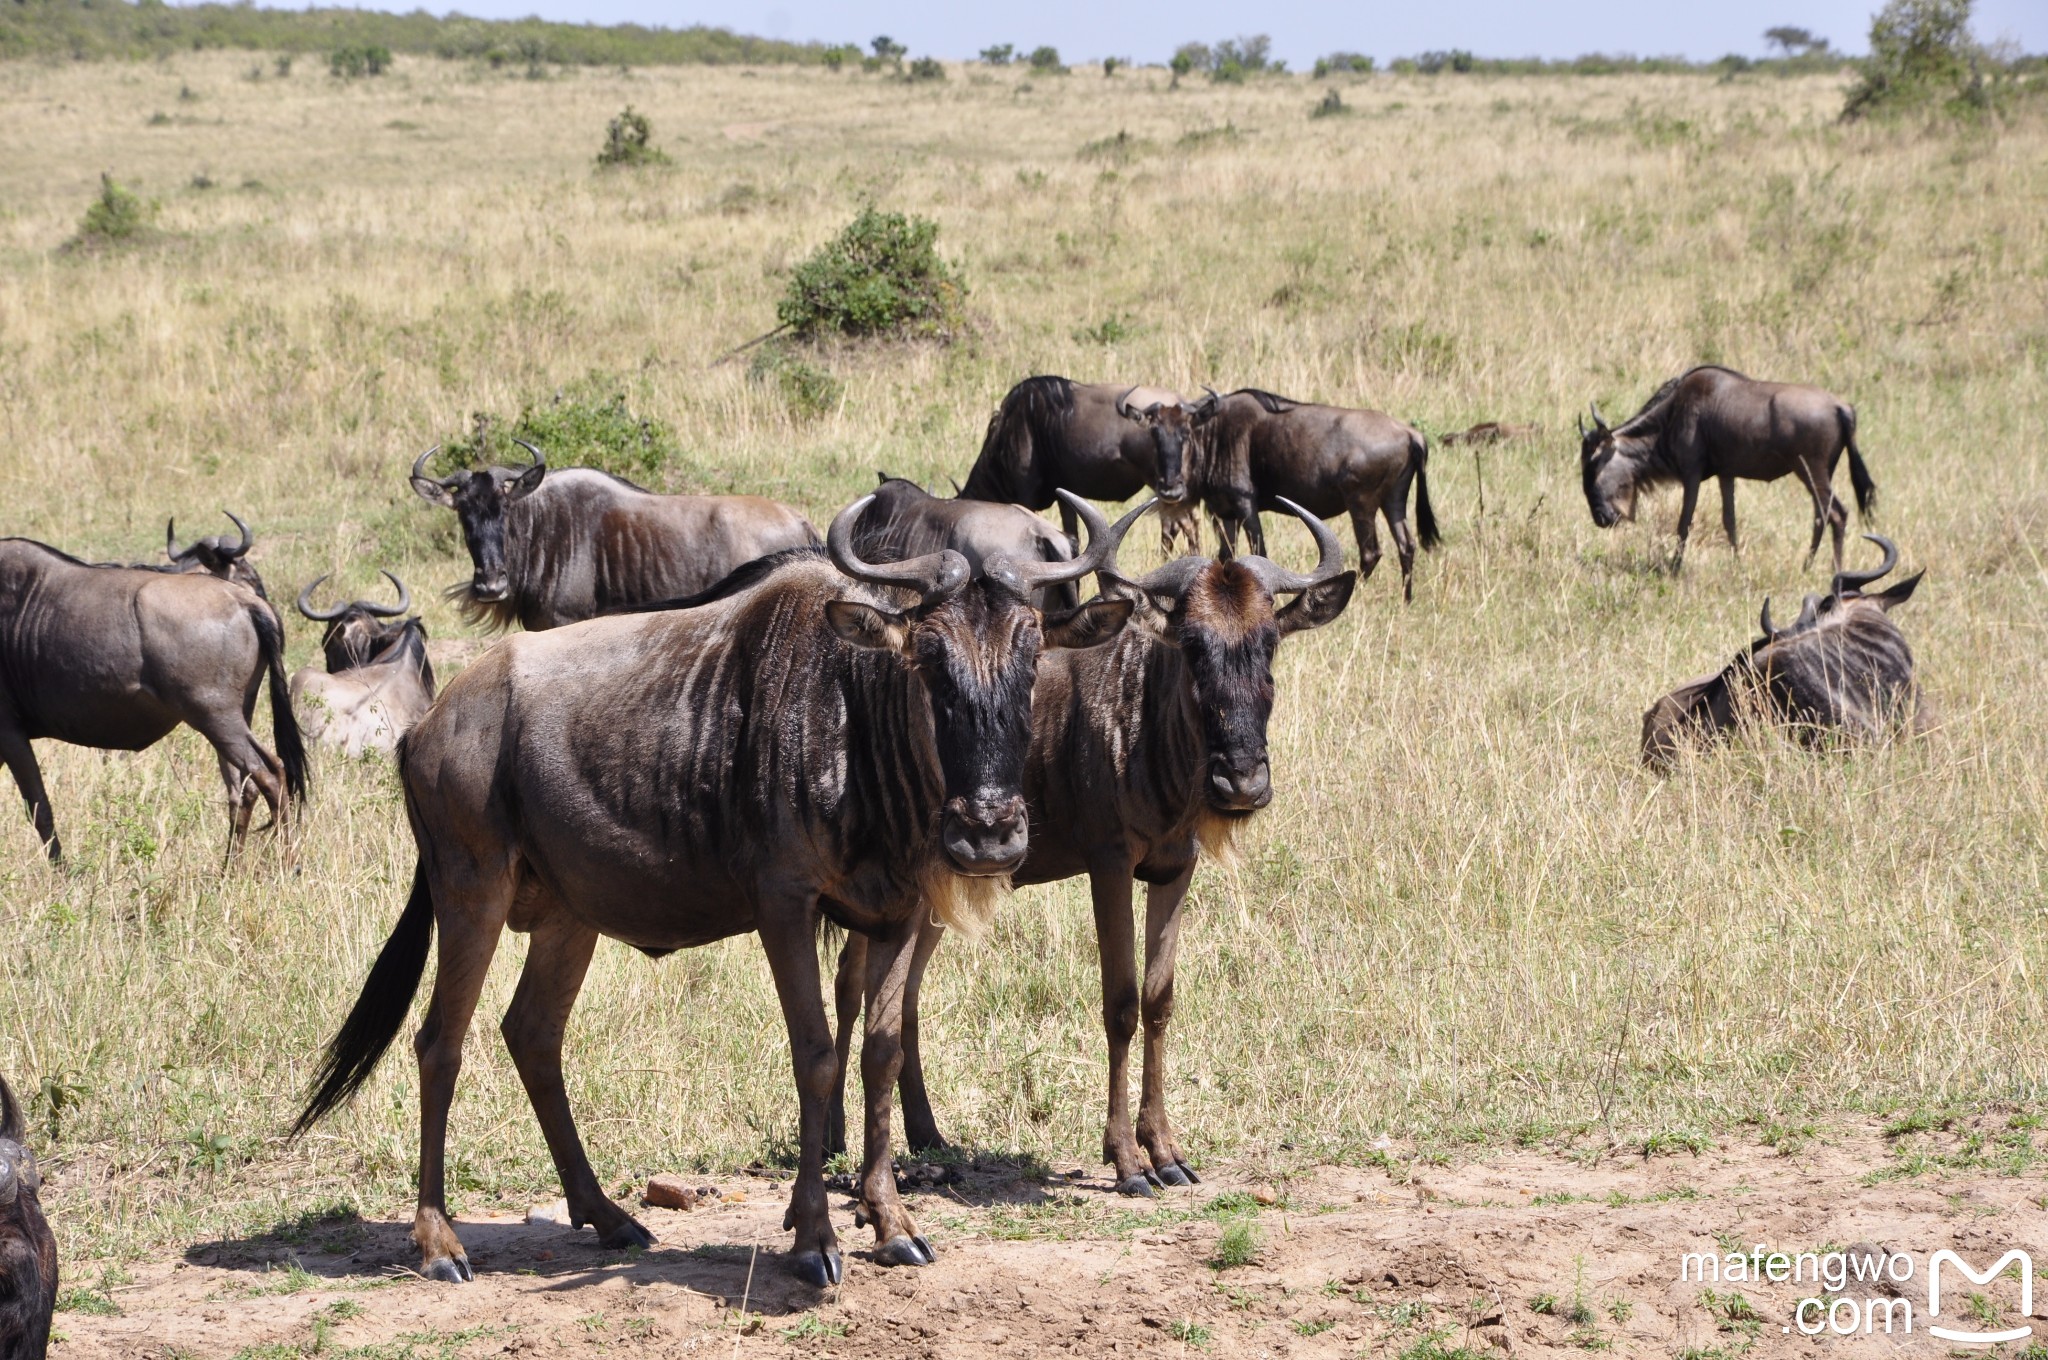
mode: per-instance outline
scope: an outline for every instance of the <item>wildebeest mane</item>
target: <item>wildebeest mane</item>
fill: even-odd
[[[819,544],[784,549],[742,564],[717,583],[696,594],[654,602],[614,607],[604,612],[604,616],[664,612],[694,608],[734,595],[765,579],[791,562],[806,559],[826,559],[826,549]]]
[[[984,443],[960,493],[963,498],[1030,503],[1037,488],[1024,486],[1024,474],[1035,445],[1043,441],[1055,446],[1064,438],[1063,427],[1076,408],[1073,380],[1055,375],[1037,375],[1020,381],[1006,394],[987,426]]]
[[[1299,401],[1279,396],[1266,390],[1251,388],[1242,388],[1231,394],[1248,396],[1257,402],[1269,414],[1283,414],[1305,404]]]
[[[1693,366],[1661,384],[1633,415],[1615,427],[1615,433],[1633,436],[1661,434],[1671,401],[1681,385],[1694,374],[1705,371],[1723,372],[1746,381],[1748,376],[1722,365],[1707,364]]]

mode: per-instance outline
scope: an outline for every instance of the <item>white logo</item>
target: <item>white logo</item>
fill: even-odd
[[[1941,1315],[1941,1268],[1944,1262],[1951,1264],[1970,1282],[1979,1285],[1988,1285],[2015,1262],[2019,1265],[2020,1308],[2023,1315],[2031,1316],[2033,1271],[2030,1255],[2019,1249],[2010,1250],[1981,1275],[1952,1250],[1945,1249],[1935,1252],[1928,1262],[1928,1311],[1930,1319]],[[1965,1331],[1930,1325],[1928,1330],[1931,1335],[1950,1341],[1987,1345],[2027,1339],[2032,1335],[2031,1327],[2025,1326],[1998,1332]]]

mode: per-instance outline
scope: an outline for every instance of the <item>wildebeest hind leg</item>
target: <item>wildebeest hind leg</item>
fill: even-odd
[[[54,828],[53,813],[30,741],[22,732],[10,725],[0,725],[0,762],[4,762],[14,777],[33,824],[51,862],[61,861],[61,846]]]
[[[824,1011],[812,926],[813,908],[809,895],[798,898],[796,888],[765,892],[757,914],[757,930],[769,961],[788,1033],[800,1112],[800,1161],[784,1226],[795,1230],[791,1261],[794,1272],[808,1283],[821,1288],[840,1283],[844,1267],[831,1221],[822,1173],[825,1113],[837,1065],[832,1033]]]
[[[1174,980],[1181,909],[1190,886],[1193,864],[1172,882],[1148,887],[1146,910],[1146,957],[1142,996],[1144,1039],[1142,1092],[1136,1128],[1137,1137],[1144,1146],[1159,1180],[1167,1186],[1198,1183],[1199,1177],[1187,1163],[1176,1140],[1165,1109],[1164,1092],[1167,1074],[1166,1041],[1174,1004]]]
[[[844,1092],[848,1071],[853,1029],[861,1014],[866,962],[866,937],[849,931],[843,944],[835,976],[835,1058],[836,1074],[827,1105],[824,1149],[828,1158],[847,1152]]]
[[[1102,995],[1102,1015],[1109,1048],[1109,1101],[1103,1141],[1103,1159],[1115,1167],[1118,1194],[1150,1197],[1158,1180],[1141,1155],[1133,1132],[1128,1093],[1129,1048],[1140,1021],[1131,902],[1132,880],[1126,866],[1114,866],[1090,873],[1097,936]]]
[[[944,927],[923,914],[904,994],[902,1032],[903,1065],[899,1084],[903,1105],[906,1141],[912,1152],[945,1151],[951,1146],[938,1130],[922,1070],[920,1039],[919,1006],[922,979],[931,958],[944,938]]]
[[[861,1059],[865,1113],[864,1153],[859,1185],[860,1219],[875,1229],[877,1259],[885,1264],[923,1266],[936,1260],[932,1246],[920,1233],[897,1192],[891,1158],[891,1108],[896,1084],[904,1067],[903,1032],[909,983],[920,934],[914,922],[907,922],[894,938],[869,940],[865,982],[866,1028]]]
[[[237,722],[238,714],[218,719],[213,713],[204,713],[187,720],[214,746],[228,797],[230,817],[229,854],[239,848],[245,838],[256,801],[260,797],[268,804],[275,824],[283,806],[284,787],[281,764],[258,745],[245,723]]]
[[[1735,512],[1735,480],[1731,475],[1718,477],[1724,532],[1731,549],[1739,555],[1739,548]]]
[[[536,924],[521,977],[500,1028],[540,1125],[561,1179],[573,1226],[592,1225],[603,1245],[612,1249],[652,1246],[652,1234],[604,1194],[594,1174],[575,1127],[564,1084],[561,1059],[564,1033],[597,939],[596,931],[571,917],[557,905]]]
[[[1353,506],[1350,513],[1360,556],[1359,580],[1361,584],[1369,578],[1382,556],[1375,520],[1376,506]]]

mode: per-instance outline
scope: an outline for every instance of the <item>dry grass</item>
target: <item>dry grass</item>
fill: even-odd
[[[1172,1106],[1198,1154],[1358,1155],[1382,1131],[1440,1146],[1465,1138],[1642,1136],[1924,1103],[2038,1102],[2044,1094],[2044,652],[2048,138],[2038,117],[1998,132],[1839,129],[1836,80],[1382,78],[1345,87],[1351,117],[1308,119],[1321,88],[1296,79],[1169,92],[1160,72],[1042,78],[957,67],[938,89],[812,71],[683,69],[530,82],[410,59],[379,81],[244,81],[245,57],[0,70],[0,527],[94,555],[147,556],[169,512],[193,527],[227,504],[256,523],[264,573],[282,591],[332,568],[365,587],[383,565],[428,588],[467,574],[451,525],[404,489],[404,466],[427,443],[600,369],[682,436],[674,487],[767,489],[824,516],[883,469],[926,478],[965,473],[994,400],[1027,372],[1240,386],[1384,407],[1435,432],[1486,419],[1541,420],[1542,438],[1485,452],[1485,519],[1467,449],[1440,453],[1431,480],[1449,534],[1404,610],[1388,565],[1337,625],[1287,645],[1273,730],[1280,799],[1245,841],[1243,867],[1199,876],[1183,955]],[[223,877],[212,757],[187,733],[141,756],[43,750],[72,864],[47,871],[24,822],[0,817],[0,1064],[24,1086],[66,1081],[57,1218],[73,1258],[120,1254],[268,1224],[338,1200],[389,1213],[410,1195],[416,1076],[402,1049],[353,1108],[296,1151],[278,1143],[309,1069],[398,911],[411,854],[388,767],[325,765],[297,873],[263,845]],[[1702,526],[1681,581],[1658,575],[1674,502],[1605,534],[1585,514],[1569,427],[1588,396],[1617,412],[1695,359],[1823,383],[1855,400],[1888,531],[1929,580],[1902,618],[1946,722],[1925,741],[1829,759],[1752,741],[1652,778],[1633,759],[1641,709],[1747,641],[1761,595],[1797,599],[1807,511],[1793,488],[1743,486],[1744,557]],[[774,1154],[794,1133],[786,1049],[759,950],[744,939],[657,962],[605,945],[571,1032],[571,1088],[605,1182]],[[980,1145],[1086,1156],[1098,1140],[1103,1064],[1085,891],[1020,891],[983,945],[942,955],[926,997],[931,1077],[948,1131]],[[720,352],[769,327],[785,269],[869,200],[934,216],[972,291],[966,343],[826,354],[846,386],[841,408],[806,423]],[[551,1197],[551,1168],[500,1041],[478,1025],[454,1118],[458,1203]],[[104,169],[162,202],[163,241],[134,251],[60,255]],[[651,115],[673,168],[601,175],[591,165],[606,120],[628,100]],[[522,942],[508,937],[483,1014],[503,1008]],[[464,633],[438,600],[426,611],[437,640]]]

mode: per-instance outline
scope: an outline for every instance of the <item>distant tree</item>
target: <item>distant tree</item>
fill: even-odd
[[[1968,100],[1971,91],[1979,87],[1975,67],[1980,54],[1968,28],[1973,0],[1890,0],[1871,22],[1869,56],[1861,63],[1862,75],[1848,95],[1843,112],[1844,120],[1854,120],[1870,114],[1926,104],[1943,98]]]
[[[1777,26],[1764,31],[1766,41],[1779,48],[1784,56],[1789,57],[1826,50],[1830,44],[1826,38],[1817,36],[1805,28],[1793,26]]]
[[[1216,54],[1206,43],[1190,42],[1182,45],[1175,50],[1172,66],[1175,71],[1182,74],[1213,69],[1216,64]]]
[[[880,35],[871,40],[871,47],[876,60],[887,62],[899,62],[908,52],[907,46],[897,42],[887,35]]]
[[[1049,45],[1041,45],[1033,50],[1028,56],[1027,61],[1033,71],[1043,74],[1058,74],[1066,72],[1066,68],[1062,63],[1057,48]]]
[[[1215,49],[1215,64],[1218,68],[1233,63],[1246,72],[1260,72],[1269,68],[1271,39],[1267,34],[1257,34],[1219,42]]]
[[[1118,68],[1127,64],[1123,59],[1114,56],[1104,58],[1102,62],[1105,78],[1112,77]]]
[[[982,62],[991,65],[1009,65],[1013,59],[1015,50],[1012,44],[1005,43],[983,48],[979,55]]]

